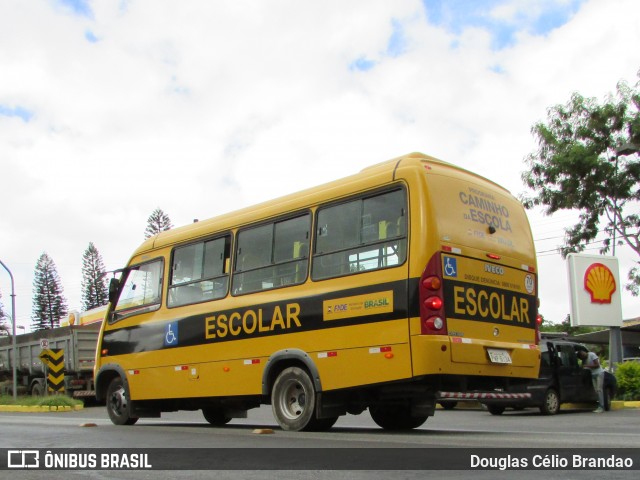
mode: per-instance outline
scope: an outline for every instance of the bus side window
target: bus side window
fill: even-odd
[[[399,265],[406,261],[406,193],[401,189],[318,209],[318,227],[316,231],[316,244],[312,267],[312,279],[317,280]]]
[[[301,216],[246,229],[239,232],[235,269],[232,282],[232,288],[234,295],[238,295],[301,283],[306,280],[308,265],[308,246],[311,217],[309,213]]]
[[[228,268],[230,253],[230,235],[215,239],[176,248],[173,254],[171,279],[167,303],[169,307],[173,307],[218,299],[226,296],[228,288]]]
[[[362,200],[356,200],[319,209],[318,214],[318,227],[316,232],[315,253],[312,272],[312,278],[317,279],[334,277],[350,273],[348,250],[358,246],[360,242],[361,209]]]

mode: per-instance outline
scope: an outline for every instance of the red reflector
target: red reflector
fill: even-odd
[[[334,352],[328,352],[327,355],[329,357],[336,357],[338,353],[337,351],[332,351]]]
[[[254,364],[258,364],[260,363],[260,359],[252,359],[251,363]]]
[[[452,247],[443,245],[442,247],[442,251],[448,252],[452,252]]]
[[[386,347],[381,347],[380,350],[382,352],[389,352],[393,349],[392,348],[391,346],[384,346]]]
[[[497,260],[501,258],[501,256],[496,254],[491,253],[487,253],[486,255],[487,257],[492,259]]]
[[[186,365],[182,365],[181,368],[181,370],[185,371],[188,370],[188,366]]]
[[[436,296],[434,296],[427,298],[424,302],[425,306],[433,310],[439,310],[442,308],[443,302],[441,298]]]

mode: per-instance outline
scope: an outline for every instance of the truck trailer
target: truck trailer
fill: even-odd
[[[98,310],[106,311],[103,307],[80,314],[72,311],[66,326],[41,330],[16,336],[16,344],[15,348],[18,394],[24,395],[41,396],[47,394],[47,371],[41,357],[44,350],[63,350],[64,360],[64,392],[71,397],[88,399],[95,398],[95,391],[93,379],[93,373],[98,335],[102,321]],[[14,348],[11,336],[0,337],[0,376],[1,394],[13,394],[13,370]],[[93,321],[89,320],[89,315]],[[99,320],[95,321],[96,316]]]

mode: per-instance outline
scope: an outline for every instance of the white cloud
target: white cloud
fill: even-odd
[[[539,2],[530,20],[523,19],[519,2],[491,2],[485,13],[519,26],[512,43],[497,50],[491,25],[460,25],[459,30],[429,24],[423,3],[417,0],[340,2],[258,1],[209,2],[131,1],[90,3],[92,15],[78,15],[44,0],[29,2],[16,0],[0,3],[0,105],[26,108],[34,117],[0,116],[1,215],[0,258],[12,268],[18,284],[18,319],[22,325],[30,325],[33,268],[44,250],[56,261],[71,308],[79,308],[82,252],[92,240],[111,269],[122,267],[143,237],[147,216],[160,206],[177,226],[346,175],[368,165],[418,149],[483,174],[519,194],[524,157],[534,148],[530,125],[545,118],[547,107],[566,101],[573,90],[602,99],[623,78],[634,84],[640,63],[640,5],[634,0],[586,1],[567,23],[537,36],[531,24],[550,3]],[[540,285],[545,316],[560,321],[569,311],[563,262],[557,256],[540,258]],[[637,302],[626,298],[625,315],[640,315]],[[9,283],[0,272],[3,303],[8,304]],[[373,63],[365,72],[352,67],[359,58]],[[536,238],[545,219],[531,217]]]

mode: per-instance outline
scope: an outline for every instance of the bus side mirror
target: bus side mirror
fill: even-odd
[[[115,304],[116,301],[119,288],[119,281],[117,278],[113,278],[110,280],[108,293],[109,295],[109,302],[113,304]]]

